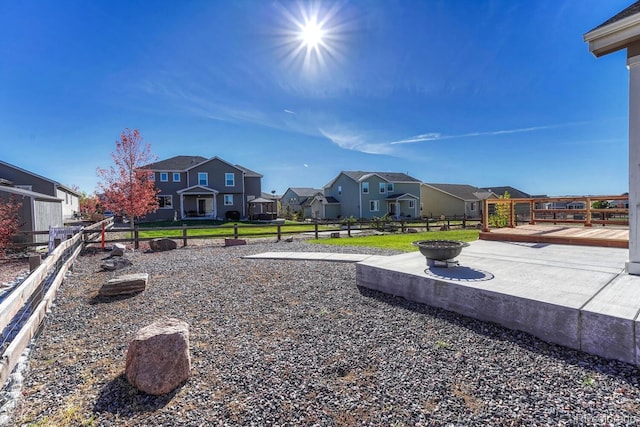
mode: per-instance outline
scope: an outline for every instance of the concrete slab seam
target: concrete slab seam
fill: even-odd
[[[583,311],[586,306],[593,300],[608,286],[623,273],[620,273],[614,276],[589,298],[585,302],[582,306],[578,308],[578,328],[579,350],[583,351]],[[633,329],[634,335],[633,344],[635,348],[635,323],[634,321]]]

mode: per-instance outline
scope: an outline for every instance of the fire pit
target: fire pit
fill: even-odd
[[[414,241],[412,244],[418,247],[422,255],[426,257],[428,266],[439,266],[446,267],[458,265],[458,262],[453,260],[461,253],[463,247],[467,246],[467,244],[459,241],[439,240],[423,240],[419,241]]]

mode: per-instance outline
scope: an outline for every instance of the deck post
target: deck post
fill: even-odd
[[[488,214],[489,200],[488,198],[483,200],[482,224],[483,229],[481,230],[484,232],[489,232],[489,225],[488,220],[489,216]]]
[[[587,197],[586,200],[586,205],[585,222],[584,226],[586,227],[590,227],[592,226],[591,219],[592,221],[591,212],[591,199]]]
[[[535,225],[535,212],[534,214],[535,204],[534,199],[530,199],[530,219],[529,224],[531,225]]]

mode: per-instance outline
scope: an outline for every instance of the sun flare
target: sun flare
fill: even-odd
[[[316,74],[340,62],[344,57],[345,52],[344,41],[345,34],[348,30],[349,24],[342,13],[344,4],[338,3],[331,5],[327,3],[312,3],[308,5],[299,4],[298,10],[280,6],[280,10],[285,21],[281,31],[282,37],[279,48],[282,52],[282,57],[287,65],[300,68],[309,74]]]
[[[300,36],[304,45],[309,49],[314,49],[323,44],[323,38],[325,31],[320,24],[318,24],[315,20],[311,20],[306,22],[301,31]]]

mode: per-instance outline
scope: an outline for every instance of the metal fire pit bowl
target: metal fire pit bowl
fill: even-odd
[[[439,240],[422,240],[412,242],[412,244],[418,247],[422,255],[428,259],[426,260],[444,261],[451,260],[458,256],[461,252],[463,247],[467,246],[467,244],[459,241]]]

